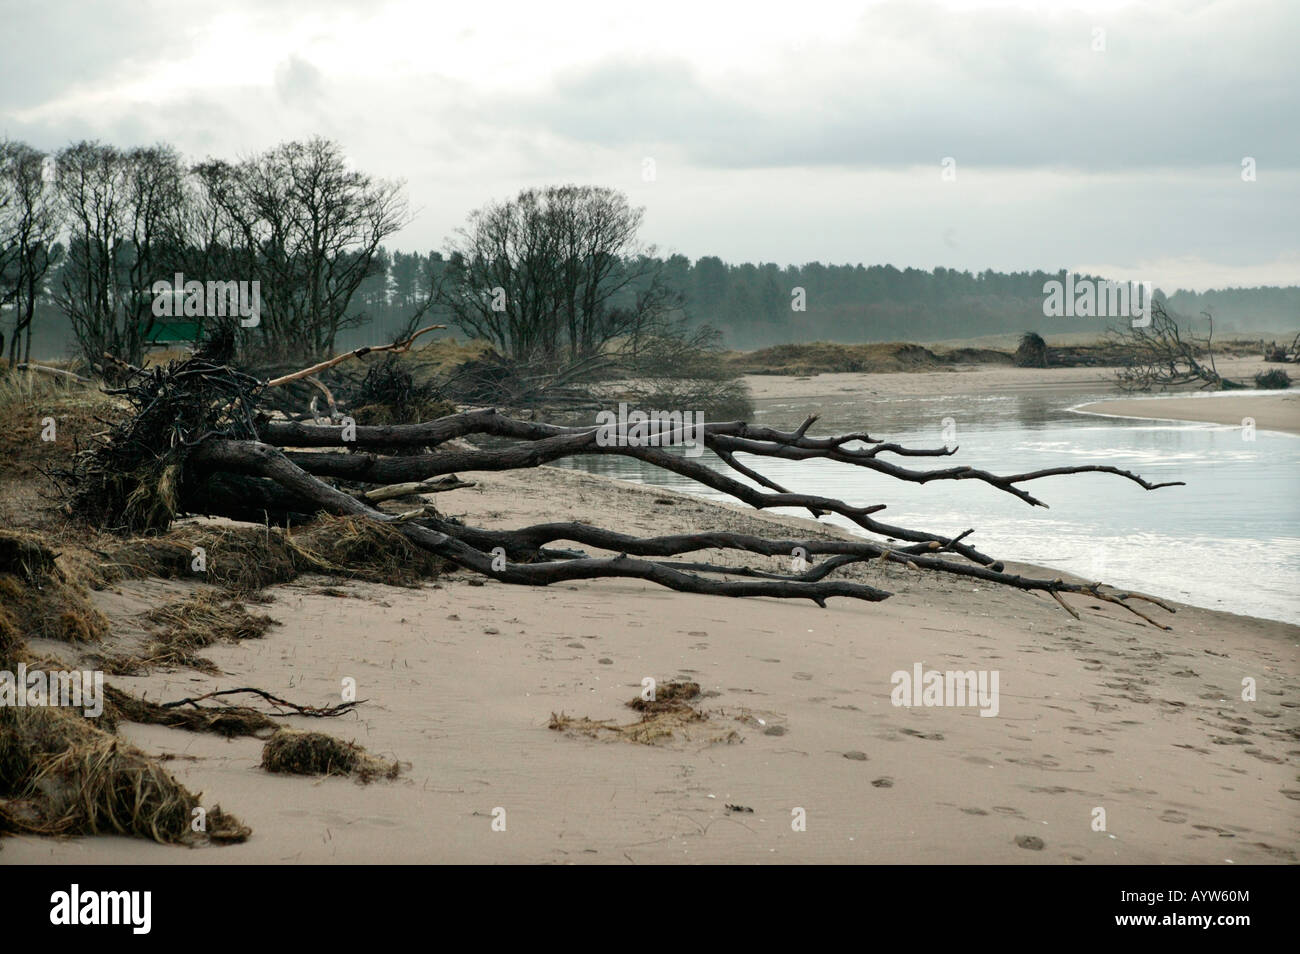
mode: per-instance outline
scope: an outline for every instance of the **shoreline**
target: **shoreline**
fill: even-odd
[[[1074,412],[1099,416],[1158,421],[1200,423],[1243,428],[1246,419],[1252,419],[1257,429],[1300,435],[1300,392],[1263,392],[1259,394],[1242,394],[1236,391],[1211,393],[1198,396],[1170,396],[1116,399],[1082,404],[1070,409]]]

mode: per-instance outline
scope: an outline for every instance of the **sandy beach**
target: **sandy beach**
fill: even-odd
[[[1048,368],[1022,368],[1003,365],[970,364],[953,366],[939,371],[856,373],[830,373],[806,376],[748,375],[744,378],[755,400],[804,399],[851,394],[898,396],[949,394],[1027,393],[1046,391],[1062,392],[1071,391],[1103,392],[1116,390],[1116,369],[1104,367]],[[1278,367],[1257,357],[1223,357],[1215,365],[1223,376],[1234,380],[1250,381],[1256,373]]]
[[[1095,402],[1080,406],[1077,410],[1091,413],[1156,420],[1192,421],[1243,427],[1247,419],[1253,420],[1256,429],[1281,431],[1300,435],[1300,393],[1274,393],[1259,395],[1231,392],[1199,396],[1152,397]]]
[[[400,778],[370,783],[272,775],[258,768],[263,743],[130,723],[119,731],[147,752],[162,755],[177,779],[253,827],[246,844],[188,850],[120,837],[3,839],[0,863],[120,862],[162,864],[385,862],[551,863],[782,862],[1141,864],[1294,863],[1300,843],[1300,626],[1186,607],[1160,617],[1173,631],[1158,630],[1116,607],[1077,599],[1080,621],[1045,597],[873,563],[853,574],[895,594],[876,605],[834,598],[826,609],[792,601],[695,596],[622,580],[526,589],[457,573],[418,588],[301,579],[271,588],[265,611],[281,623],[261,638],[206,649],[219,675],[180,670],[110,680],[158,701],[248,684],[315,706],[338,702],[343,679],[356,679],[359,710],[336,720],[285,719],[286,725],[326,731],[404,764]],[[770,534],[811,522],[762,514],[584,474],[546,468],[475,477],[478,487],[439,496],[438,506],[477,525],[508,527],[575,517],[631,532],[668,533],[707,526]],[[703,719],[646,745],[606,730],[550,729],[553,714],[628,724],[644,678],[699,682]],[[925,669],[998,672],[999,713],[986,719],[976,707],[902,707],[891,704],[892,674]],[[159,582],[137,579],[94,595],[119,635],[161,595]],[[32,650],[68,655],[68,645],[37,641]],[[926,375],[893,375],[890,384],[911,386]],[[1242,700],[1245,679],[1255,680],[1257,699]]]

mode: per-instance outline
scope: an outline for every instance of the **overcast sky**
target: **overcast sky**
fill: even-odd
[[[192,158],[237,156],[316,133],[340,141],[362,171],[405,180],[415,219],[391,244],[404,249],[437,249],[473,208],[531,185],[573,182],[616,186],[647,209],[644,238],[666,252],[785,264],[811,261],[1008,270],[1063,267],[1153,282],[1166,289],[1300,283],[1300,2],[812,2],[491,2],[235,0],[231,2],[0,0],[0,133],[49,150],[86,137],[125,146],[168,140]],[[1242,181],[1244,158],[1255,160],[1256,181]],[[955,160],[955,179],[942,176],[946,157]]]

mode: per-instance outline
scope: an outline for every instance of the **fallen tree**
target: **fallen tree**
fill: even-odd
[[[515,419],[489,408],[463,411],[416,424],[305,423],[266,413],[266,394],[283,382],[259,380],[201,353],[161,369],[128,368],[123,386],[112,389],[136,409],[77,455],[71,468],[59,474],[71,512],[99,527],[138,532],[163,530],[180,514],[214,514],[242,520],[300,523],[322,513],[364,519],[393,528],[416,546],[466,569],[512,584],[543,586],[564,581],[613,577],[642,579],[683,592],[739,597],[805,598],[823,606],[831,596],[879,602],[892,594],[866,583],[830,578],[836,569],[869,560],[893,562],[920,572],[939,572],[1047,594],[1076,616],[1061,594],[1078,594],[1115,604],[1164,629],[1133,604],[1142,601],[1174,611],[1160,599],[1093,584],[1018,575],[965,541],[973,529],[954,537],[889,523],[878,517],[885,504],[853,505],[840,500],[788,490],[736,458],[738,454],[793,460],[825,459],[869,470],[908,482],[976,480],[1034,506],[1047,506],[1022,485],[1050,476],[1100,472],[1121,477],[1149,491],[1178,483],[1150,483],[1132,472],[1106,465],[1078,465],[1002,476],[966,465],[916,470],[889,458],[939,458],[954,455],[956,448],[914,448],[876,439],[864,431],[824,437],[809,436],[815,415],[790,432],[733,421],[701,425],[693,434],[731,471],[759,486],[666,448],[685,437],[681,427],[659,423],[643,434],[621,430],[612,436],[596,427],[568,427]],[[816,517],[838,514],[871,536],[860,540],[774,539],[717,531],[642,538],[570,521],[506,531],[470,527],[445,517],[416,493],[455,490],[463,473],[529,468],[572,457],[609,454],[632,457],[689,478],[757,509],[800,507]],[[661,559],[704,550],[719,550],[795,558],[789,573],[740,566]],[[614,552],[610,558],[549,546],[562,540]],[[381,509],[381,502],[413,500],[414,508],[396,513]],[[492,438],[491,447],[469,444],[472,437]],[[283,381],[303,380],[305,373],[284,376]]]
[[[1240,383],[1221,377],[1215,365],[1213,346],[1213,317],[1207,312],[1202,313],[1208,323],[1208,333],[1202,339],[1192,330],[1189,322],[1186,329],[1180,329],[1178,317],[1170,313],[1162,301],[1155,300],[1150,304],[1150,322],[1107,332],[1109,342],[1124,352],[1124,364],[1117,372],[1117,383],[1125,391],[1148,391],[1154,388],[1164,389],[1198,383],[1201,389],[1230,389],[1244,387]]]

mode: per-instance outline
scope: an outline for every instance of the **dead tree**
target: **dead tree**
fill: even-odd
[[[915,483],[976,480],[1034,506],[1047,506],[1023,485],[1056,474],[1103,473],[1119,476],[1149,491],[1178,483],[1150,483],[1136,474],[1108,465],[1066,466],[1004,476],[964,465],[916,470],[895,459],[949,457],[957,448],[910,448],[859,432],[823,437],[809,435],[815,415],[790,432],[733,421],[702,425],[702,441],[726,467],[723,471],[665,448],[682,437],[667,424],[654,427],[647,441],[625,431],[605,440],[597,427],[566,427],[512,418],[489,408],[464,411],[417,424],[370,426],[305,423],[270,416],[260,407],[271,384],[234,370],[203,353],[165,368],[132,369],[124,386],[115,390],[137,410],[77,456],[71,469],[60,474],[72,511],[102,527],[158,531],[182,512],[291,523],[322,513],[360,518],[391,526],[416,545],[471,571],[512,584],[542,586],[565,581],[610,577],[643,579],[680,591],[738,597],[806,598],[823,607],[830,596],[880,601],[891,593],[861,582],[830,578],[836,569],[869,560],[892,562],[920,572],[942,572],[1049,595],[1077,617],[1061,594],[1079,594],[1118,605],[1161,628],[1132,603],[1144,601],[1174,611],[1159,599],[1102,585],[1017,575],[967,542],[971,529],[954,538],[881,520],[884,504],[857,505],[785,488],[736,458],[737,453],[790,460],[827,459]],[[778,539],[716,531],[643,538],[575,522],[545,524],[508,531],[471,527],[445,518],[428,504],[397,514],[380,509],[379,502],[412,489],[443,490],[460,486],[456,474],[529,468],[572,457],[609,454],[633,457],[691,479],[756,508],[796,507],[817,517],[836,513],[870,535],[858,541],[792,537]],[[664,560],[710,548],[771,556],[825,558],[786,573],[729,565]],[[613,552],[608,558],[551,546],[560,540]],[[465,438],[492,437],[492,446],[474,446]]]
[[[1212,347],[1213,319],[1207,312],[1204,316],[1209,320],[1209,333],[1202,339],[1189,330],[1185,335],[1175,317],[1166,310],[1163,301],[1151,301],[1149,323],[1109,332],[1108,338],[1125,353],[1125,365],[1116,373],[1120,387],[1128,391],[1148,391],[1154,388],[1166,388],[1201,382],[1200,389],[1224,389],[1242,386],[1220,376],[1215,366]]]

